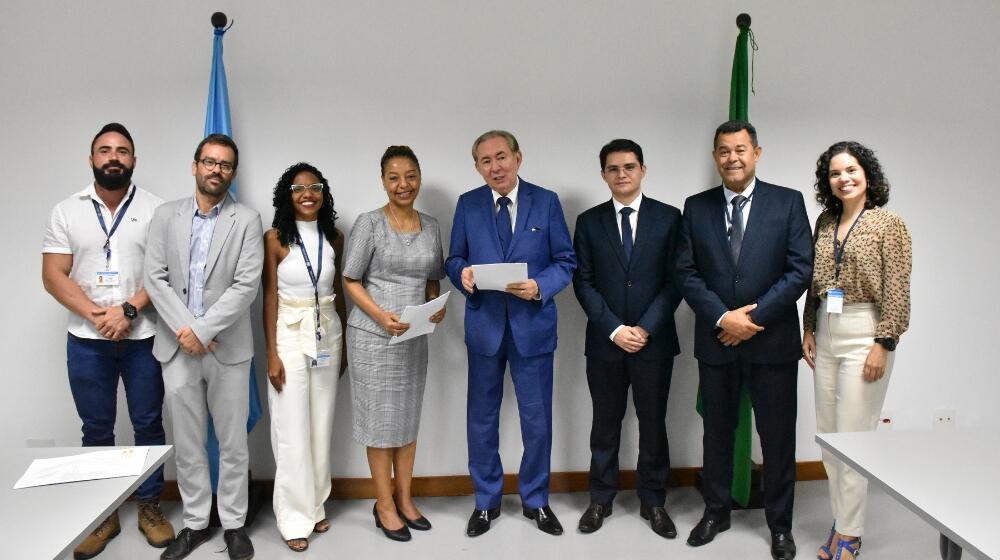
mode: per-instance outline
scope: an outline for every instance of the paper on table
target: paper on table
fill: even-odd
[[[444,307],[450,293],[450,291],[424,304],[417,306],[406,306],[400,316],[399,322],[404,323],[409,323],[410,327],[403,334],[390,338],[389,344],[394,344],[420,336],[431,333],[435,330],[436,324],[430,321],[430,317],[439,311]]]
[[[17,489],[70,482],[130,476],[137,476],[141,474],[145,465],[148,448],[143,446],[92,452],[69,456],[34,460],[13,488]]]
[[[498,263],[496,264],[472,265],[476,287],[481,290],[505,290],[508,284],[524,282],[528,280],[527,263]]]

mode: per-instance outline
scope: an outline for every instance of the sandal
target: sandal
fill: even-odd
[[[834,560],[854,560],[860,557],[861,541],[860,537],[853,537],[849,539],[840,539],[837,544],[837,550]]]
[[[327,519],[323,519],[316,523],[314,527],[314,533],[323,533],[327,532],[330,528],[330,523]]]
[[[286,541],[286,545],[293,551],[298,552],[302,552],[308,549],[309,545],[308,539],[302,538],[298,538],[296,539],[291,539]]]
[[[836,534],[835,525],[831,529],[828,539],[824,544],[820,546],[817,552],[817,560],[833,560],[833,554],[830,549],[833,544],[833,540]]]

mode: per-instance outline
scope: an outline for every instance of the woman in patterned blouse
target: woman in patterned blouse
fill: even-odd
[[[815,260],[812,284],[807,296],[804,317],[803,354],[814,371],[817,432],[823,433],[874,430],[880,415],[899,337],[908,327],[910,306],[911,238],[902,218],[881,208],[888,202],[889,184],[873,151],[856,142],[838,142],[825,151],[817,161],[815,189],[818,202],[824,207],[815,227]],[[818,559],[855,559],[860,553],[868,480],[824,450],[823,461],[829,481],[834,524],[828,539],[818,550]]]

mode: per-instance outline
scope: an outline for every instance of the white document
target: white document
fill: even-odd
[[[32,461],[27,470],[12,488],[17,489],[70,482],[140,475],[143,471],[149,447],[131,447],[131,448],[107,450],[62,457],[39,459]]]
[[[431,333],[436,329],[437,324],[430,321],[430,317],[445,307],[446,302],[450,294],[450,291],[424,304],[417,306],[406,306],[400,316],[399,323],[409,323],[409,328],[403,334],[390,338],[389,344],[394,344],[420,336]]]
[[[525,282],[528,280],[527,263],[498,263],[496,264],[472,265],[473,273],[476,286],[481,290],[506,290],[507,284]]]

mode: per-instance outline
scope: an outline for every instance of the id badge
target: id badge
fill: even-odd
[[[841,314],[843,310],[844,298],[844,294],[842,290],[836,289],[832,289],[827,292],[826,304],[827,302],[827,312],[833,314]]]
[[[101,287],[114,287],[119,286],[119,271],[98,271],[96,274],[95,285]]]
[[[313,367],[326,367],[330,366],[331,362],[331,352],[328,350],[319,350],[316,357],[312,362]]]

